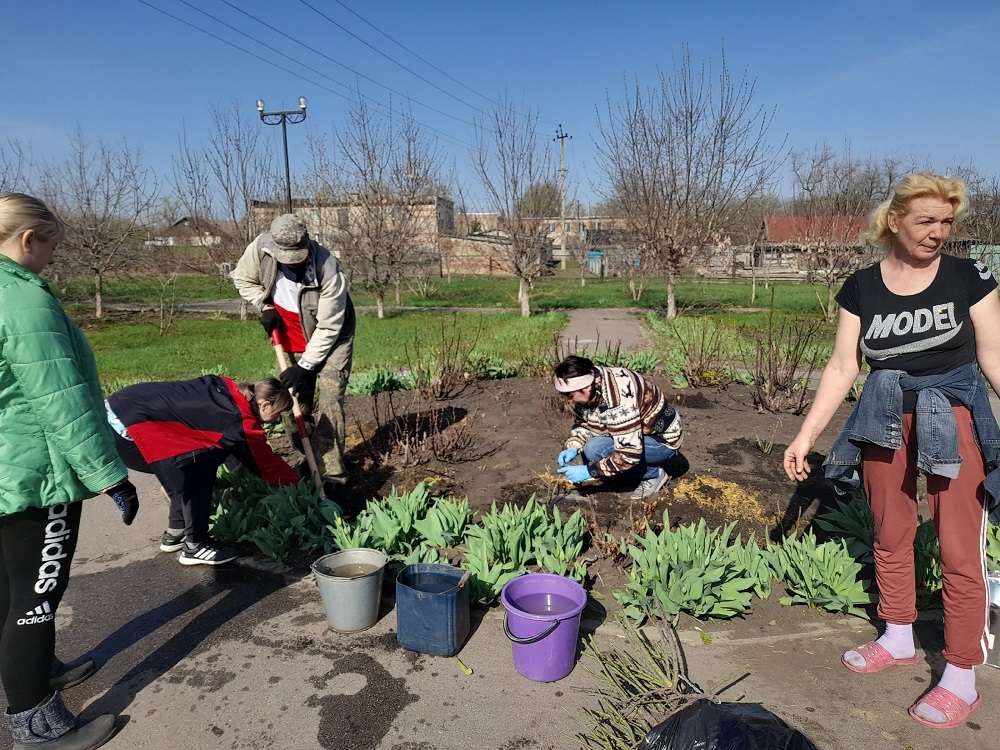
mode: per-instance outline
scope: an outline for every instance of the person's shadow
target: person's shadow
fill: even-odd
[[[801,532],[812,525],[812,520],[815,516],[835,507],[837,495],[833,485],[824,477],[822,464],[826,457],[821,454],[814,452],[809,454],[807,459],[812,470],[807,479],[796,484],[779,521],[771,530],[770,540],[775,543],[781,543],[788,534]],[[846,502],[849,498],[845,495],[842,500]]]
[[[102,684],[101,671],[81,687],[88,686],[92,695],[106,689],[85,711],[89,717],[109,713],[120,715],[119,730],[129,718],[121,715],[139,693],[193,653],[218,641],[217,631],[226,627],[235,629],[240,618],[255,617],[245,613],[287,585],[280,576],[255,571],[237,564],[205,571],[199,581],[182,592],[123,623],[86,653],[101,666],[116,658],[126,660],[144,653],[137,648],[145,639],[169,627],[173,622],[212,601],[209,606],[173,632],[111,685]],[[155,582],[149,589],[156,591],[156,579],[164,579],[164,586],[176,581],[172,571],[164,570],[163,557],[132,563],[123,567],[83,577],[74,583],[74,643],[85,633],[76,633],[78,623],[84,623],[83,631],[107,624],[109,615],[142,605],[149,600],[138,582]],[[115,605],[108,607],[107,589],[119,588],[110,577],[125,575],[137,584],[134,595],[114,597]],[[296,605],[289,599],[273,604],[278,610],[289,611]],[[79,588],[106,592],[102,596],[80,596]],[[280,614],[269,607],[268,617]],[[83,601],[92,602],[91,607],[81,607]],[[75,701],[86,696],[74,696]]]

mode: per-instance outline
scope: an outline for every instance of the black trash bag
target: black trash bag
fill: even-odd
[[[759,704],[715,703],[705,700],[698,700],[654,727],[644,738],[635,750],[817,750],[816,746],[797,730],[790,727],[780,718]]]

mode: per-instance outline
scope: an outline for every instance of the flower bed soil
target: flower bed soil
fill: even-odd
[[[695,523],[703,517],[711,528],[735,522],[737,534],[775,540],[792,531],[806,529],[815,515],[833,504],[834,491],[819,477],[822,454],[813,454],[814,479],[798,485],[786,479],[781,466],[782,452],[801,424],[802,416],[762,412],[754,407],[748,387],[734,384],[724,389],[672,389],[666,377],[653,375],[653,380],[671,394],[686,426],[682,455],[671,468],[676,475],[656,497],[643,501],[629,499],[636,482],[619,481],[572,487],[557,474],[557,456],[571,425],[571,417],[545,377],[472,382],[451,398],[433,400],[413,392],[347,397],[348,457],[353,465],[350,481],[333,497],[351,518],[371,499],[386,496],[393,485],[408,490],[421,481],[434,480],[434,494],[468,497],[473,511],[488,511],[492,503],[524,503],[532,496],[567,515],[579,509],[591,528],[591,540],[584,553],[591,567],[591,584],[609,611],[616,606],[610,592],[624,584],[626,573],[611,546],[600,543],[608,533],[616,538],[661,522],[666,509],[672,524]],[[816,447],[825,452],[851,407],[846,403]],[[287,439],[279,437],[276,445],[291,463],[303,460]],[[778,597],[773,595],[759,616],[770,622]]]

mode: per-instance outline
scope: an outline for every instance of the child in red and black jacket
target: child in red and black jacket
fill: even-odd
[[[275,378],[268,378],[251,385],[208,374],[193,380],[143,383],[124,388],[107,398],[108,419],[115,432],[118,451],[127,468],[156,475],[170,500],[168,527],[163,535],[159,549],[166,552],[180,551],[179,561],[186,565],[218,565],[236,559],[237,551],[222,546],[208,535],[211,505],[217,470],[231,455],[256,474],[275,486],[297,484],[300,475],[269,448],[263,428],[263,422],[277,422],[292,403],[288,390]]]

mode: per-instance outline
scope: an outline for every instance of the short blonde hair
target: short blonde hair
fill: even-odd
[[[911,202],[916,198],[931,197],[951,204],[955,219],[960,218],[967,208],[966,184],[960,179],[938,175],[928,172],[922,172],[909,175],[903,178],[894,190],[894,195],[876,208],[869,217],[869,228],[868,238],[871,242],[889,247],[892,233],[888,225],[888,216],[892,214],[898,217],[905,216],[909,211]]]
[[[45,243],[53,240],[62,241],[66,233],[65,225],[41,200],[22,193],[0,193],[0,244],[13,237],[19,236],[31,229]]]

